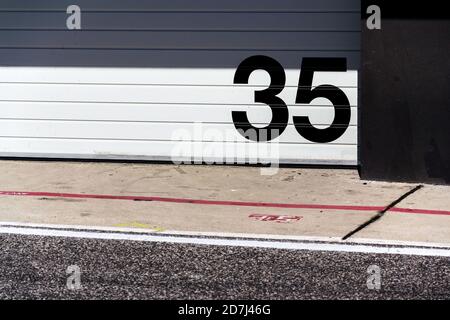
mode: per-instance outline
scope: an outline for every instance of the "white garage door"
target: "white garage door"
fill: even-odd
[[[360,31],[360,0],[130,0],[80,0],[74,1],[52,0],[29,1],[21,0],[2,0],[0,7],[0,156],[25,157],[169,160],[191,162],[246,163],[274,161],[310,164],[357,164],[357,114]]]

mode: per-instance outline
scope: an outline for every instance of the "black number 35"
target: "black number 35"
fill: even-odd
[[[351,115],[350,103],[344,92],[338,87],[331,85],[322,85],[312,88],[314,72],[347,72],[347,58],[303,58],[301,66],[301,70],[295,103],[308,104],[317,98],[326,98],[332,103],[335,109],[335,117],[329,128],[321,129],[314,127],[307,116],[293,117],[294,126],[299,134],[309,141],[317,143],[326,143],[334,141],[343,135],[349,126]],[[269,87],[264,90],[255,92],[255,102],[263,103],[269,106],[272,112],[272,119],[269,125],[263,128],[256,128],[249,122],[246,111],[232,111],[232,117],[235,127],[245,138],[255,141],[270,141],[281,135],[288,125],[289,113],[286,103],[278,96],[285,87],[286,77],[285,72],[281,64],[274,59],[266,56],[259,55],[247,58],[237,68],[234,79],[234,84],[247,84],[251,73],[257,70],[264,70],[270,75],[271,81]],[[245,134],[249,130],[253,130],[257,134],[252,136]]]

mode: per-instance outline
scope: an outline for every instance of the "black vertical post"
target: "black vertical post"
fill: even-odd
[[[360,175],[364,179],[450,184],[450,12],[444,1],[431,0],[418,2],[408,1],[364,1],[362,3],[362,60],[360,80],[359,137],[359,161]],[[381,12],[381,29],[368,29],[367,24],[367,8],[371,5],[378,5]]]

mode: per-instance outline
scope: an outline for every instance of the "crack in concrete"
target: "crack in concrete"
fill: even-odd
[[[382,210],[378,212],[375,216],[371,218],[367,221],[359,226],[355,229],[347,234],[342,238],[342,240],[346,240],[355,234],[382,218],[385,214],[387,212],[408,197],[419,190],[423,188],[423,185],[419,185],[407,192],[391,203]]]

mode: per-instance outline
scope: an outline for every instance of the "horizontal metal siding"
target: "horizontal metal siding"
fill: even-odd
[[[298,68],[302,57],[308,56],[321,57],[347,56],[350,69],[356,70],[359,65],[359,1],[310,0],[278,1],[271,0],[265,1],[173,1],[76,1],[82,10],[82,32],[66,30],[66,8],[73,3],[69,1],[31,1],[17,0],[0,2],[0,66],[59,66],[92,67],[153,67],[235,68],[245,57],[256,54],[269,55],[280,61],[286,68]]]
[[[254,91],[267,86],[269,77],[263,72],[255,72],[248,86],[233,86],[233,75],[240,62],[251,55],[264,54],[277,59],[287,70],[287,86],[281,95],[289,106],[292,124],[292,115],[308,115],[316,126],[326,126],[332,121],[334,112],[327,99],[316,99],[309,105],[294,105],[300,63],[303,57],[347,57],[350,70],[357,70],[359,65],[359,1],[271,1],[76,1],[82,10],[82,31],[65,30],[66,8],[73,3],[62,1],[16,1],[1,1],[0,8],[0,70],[0,152],[4,155],[37,155],[54,154],[64,157],[91,157],[167,159],[174,147],[173,134],[182,130],[192,131],[198,121],[206,127],[224,132],[233,128],[230,111],[247,110],[252,123],[263,126],[271,120],[269,107],[254,105]],[[338,85],[349,97],[352,107],[351,125],[343,137],[326,145],[313,144],[299,136],[291,124],[279,139],[282,162],[356,163],[357,93],[357,71],[345,73],[317,73],[314,79],[316,85],[324,83]],[[246,142],[238,135],[237,144]]]
[[[83,6],[83,30],[88,31],[129,31],[133,30],[150,31],[275,31],[279,32],[286,31],[327,31],[331,32],[348,31],[359,32],[359,13],[345,12],[337,14],[333,12],[253,12],[250,20],[247,13],[235,12],[179,12],[86,12]],[[37,11],[31,12],[0,12],[0,30],[66,30],[65,22],[67,15],[65,11],[44,12]]]
[[[360,51],[318,51],[306,50],[288,51],[266,50],[224,50],[202,49],[191,50],[181,49],[164,50],[148,49],[143,50],[135,49],[122,49],[118,50],[104,49],[56,49],[0,48],[0,66],[18,66],[43,67],[47,66],[62,67],[97,67],[142,68],[236,68],[245,58],[256,54],[269,56],[281,62],[287,68],[299,68],[301,59],[305,57],[347,57],[350,70],[358,70],[360,63]]]
[[[45,157],[91,159],[122,159],[168,161],[166,160],[183,161],[195,161],[196,150],[200,147],[207,151],[212,150],[221,150],[214,156],[203,155],[203,160],[208,161],[214,161],[218,163],[227,163],[225,159],[241,159],[243,153],[238,150],[246,150],[248,143],[227,144],[224,148],[223,143],[211,142],[188,142],[180,143],[149,141],[135,141],[80,139],[22,139],[10,138],[1,140],[3,155],[9,157]],[[347,145],[338,146],[332,145],[325,148],[321,145],[313,144],[303,145],[279,144],[278,154],[282,156],[279,163],[298,164],[339,164],[354,165],[355,151],[353,146]],[[274,163],[273,156],[254,158],[249,152],[248,163],[257,160]],[[261,142],[260,147],[270,149],[271,145]],[[339,159],[335,158],[329,158],[330,154],[339,155]],[[151,154],[145,154],[142,150],[151,150]]]
[[[49,120],[70,121],[124,122],[135,123],[143,122],[162,123],[194,123],[200,119],[205,123],[222,124],[230,124],[229,117],[233,110],[246,111],[252,123],[261,126],[270,121],[270,112],[261,112],[261,106],[229,106],[218,105],[196,106],[189,104],[152,104],[150,113],[139,104],[120,103],[110,104],[112,103],[41,102],[7,101],[9,102],[0,102],[0,119],[5,120],[33,120],[45,121]],[[298,106],[292,105],[288,107],[294,116],[308,115],[316,126],[325,126],[331,122],[334,116],[334,110],[326,106]],[[351,107],[352,118],[349,125],[356,126],[357,120],[357,107]],[[179,112],[184,108],[189,108],[189,112]],[[290,120],[289,125],[294,125]],[[122,112],[126,109],[127,113]]]
[[[0,48],[6,48],[73,49],[85,49],[118,50],[130,49],[139,50],[198,50],[269,51],[359,51],[359,44],[355,40],[360,36],[352,32],[285,32],[281,33],[264,31],[262,39],[258,33],[242,31],[237,32],[173,31],[168,32],[156,31],[84,31],[79,32],[57,31],[18,31],[12,32],[9,30],[0,32]]]
[[[228,0],[226,1],[220,0],[127,0],[77,0],[76,4],[88,11],[99,11],[103,12],[118,11],[124,12],[137,11],[167,11],[176,12],[181,11],[185,12],[226,11],[236,12],[240,11],[257,12],[296,12],[300,11],[315,12],[325,12],[329,11],[336,12],[344,12],[349,11],[356,12],[360,12],[360,1],[350,0],[282,0]],[[3,0],[0,4],[0,11],[57,11],[64,10],[70,5],[75,3],[71,0]]]

